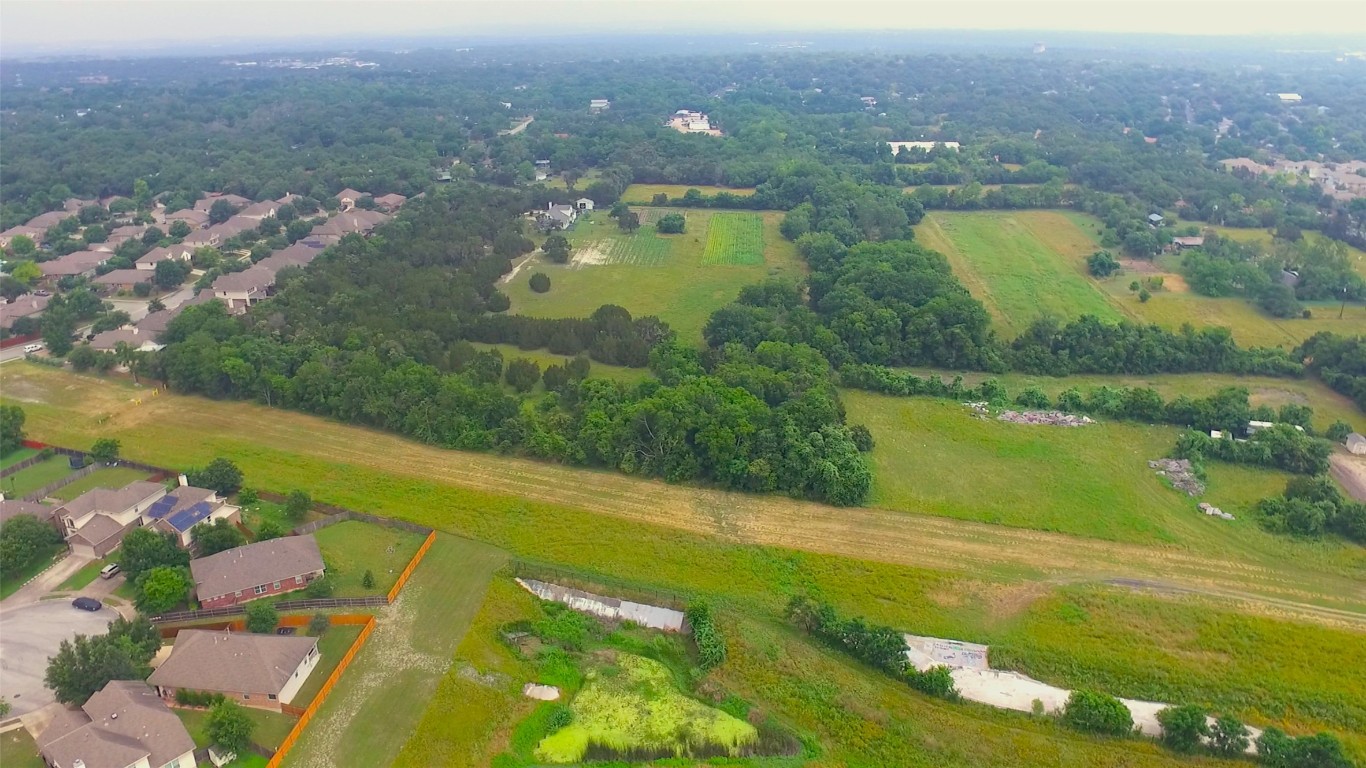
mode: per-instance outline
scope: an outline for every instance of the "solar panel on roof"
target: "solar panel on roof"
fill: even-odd
[[[177,502],[177,498],[172,495],[167,495],[156,501],[149,509],[147,513],[148,518],[160,519],[169,513],[173,509]]]
[[[183,532],[188,530],[196,524],[207,518],[213,512],[213,506],[207,502],[199,502],[173,515],[168,522],[177,530]]]

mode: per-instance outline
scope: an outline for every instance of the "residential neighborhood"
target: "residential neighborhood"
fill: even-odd
[[[314,580],[324,575],[325,565],[316,539],[310,535],[279,538],[250,544],[191,561],[190,565],[194,590],[200,604],[206,608],[219,608],[304,589]]]
[[[174,701],[179,690],[224,694],[246,706],[280,711],[281,704],[290,704],[319,662],[318,640],[314,637],[205,630],[183,630],[177,634],[169,656],[160,664],[147,681],[163,699]]]
[[[108,683],[79,708],[61,711],[41,734],[38,744],[43,760],[53,768],[192,768],[196,765],[194,741],[182,722],[150,686],[140,681],[115,680]]]

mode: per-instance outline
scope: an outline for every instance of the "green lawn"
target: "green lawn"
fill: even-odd
[[[511,312],[538,317],[586,317],[603,304],[619,304],[636,316],[657,315],[671,326],[686,343],[700,343],[702,327],[712,312],[736,298],[742,286],[776,275],[798,280],[805,272],[794,244],[781,237],[777,228],[783,214],[772,212],[746,214],[720,213],[708,210],[686,209],[687,231],[679,235],[659,235],[646,225],[633,235],[622,234],[604,211],[593,213],[591,219],[580,221],[567,235],[580,262],[563,265],[552,264],[536,256],[501,288],[512,300]],[[750,226],[743,263],[707,263],[705,255],[712,240],[712,223],[718,215],[726,222],[737,215],[747,222],[761,222],[757,235]],[[551,279],[551,289],[545,294],[532,293],[527,283],[534,272],[545,272]],[[753,257],[756,245],[763,250],[761,260]],[[722,224],[723,233],[734,229],[734,224]],[[650,216],[661,212],[651,209]]]
[[[350,520],[321,529],[315,533],[327,570],[327,575],[334,587],[334,596],[343,597],[386,594],[422,544],[425,536],[404,530],[376,525],[372,523]],[[367,589],[362,583],[364,573],[367,569],[372,571],[375,582],[373,587]]]
[[[1002,335],[1013,338],[1022,332],[1037,318],[1046,314],[1066,321],[1088,313],[1113,322],[1124,317],[1086,276],[1084,262],[1061,256],[1042,233],[1072,226],[1062,213],[1047,211],[1014,211],[1010,212],[929,213],[916,229],[916,240],[946,256],[960,280],[986,306]]]
[[[0,487],[7,498],[21,498],[60,480],[72,472],[68,457],[61,455],[55,455],[48,459],[0,480]]]
[[[280,529],[288,531],[300,524],[310,522],[326,516],[311,509],[304,517],[302,521],[294,521],[285,513],[285,504],[263,500],[259,500],[253,504],[242,507],[242,523],[254,532],[259,532],[262,523],[268,520],[273,521]]]
[[[66,545],[62,542],[51,546],[44,551],[36,554],[24,568],[20,570],[12,577],[0,577],[0,600],[8,597],[20,588],[28,581],[51,565],[58,554],[66,550]]]
[[[422,718],[424,710],[478,610],[492,576],[505,560],[506,554],[487,545],[448,536],[440,536],[393,606],[381,613],[380,624],[285,761],[285,765],[390,765]]]
[[[688,189],[697,189],[702,195],[713,196],[723,191],[737,196],[751,196],[755,191],[754,187],[735,188],[701,185],[697,186],[666,184],[632,184],[624,192],[621,199],[633,204],[644,204],[652,202],[654,195],[661,193],[665,194],[670,198],[680,198],[686,195]]]
[[[118,489],[137,481],[147,480],[149,476],[145,471],[122,466],[101,468],[53,492],[52,497],[65,501],[69,501],[91,490],[99,488]]]
[[[36,743],[25,728],[20,728],[0,735],[0,766],[7,768],[45,768],[45,764],[38,754]]]
[[[98,559],[85,564],[58,587],[58,591],[78,591],[85,588],[97,578],[102,568],[111,562],[118,562],[117,559]],[[112,557],[116,558],[118,553],[111,553]]]
[[[564,365],[569,358],[551,353],[545,349],[523,350],[512,344],[498,344],[472,343],[473,346],[482,351],[496,349],[502,354],[505,365],[516,358],[525,358],[538,364],[542,371],[551,365]],[[628,383],[633,383],[652,377],[652,373],[646,368],[630,368],[622,366],[609,365],[591,361],[589,378],[601,378]]]
[[[330,627],[319,640],[319,648],[320,658],[317,666],[295,696],[290,705],[306,708],[317,695],[323,685],[364,628],[359,625],[336,625]]]
[[[272,749],[278,748],[294,725],[296,718],[282,713],[247,707],[242,707],[254,725],[251,740],[260,746]],[[197,748],[206,748],[212,744],[205,732],[208,710],[191,710],[179,708],[171,708],[182,721],[194,740]],[[232,765],[252,765],[238,761]]]
[[[0,470],[6,469],[37,454],[39,451],[36,449],[21,447],[1,457],[0,458]]]

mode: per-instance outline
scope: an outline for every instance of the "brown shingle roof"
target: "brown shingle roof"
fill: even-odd
[[[26,222],[27,226],[39,229],[44,231],[66,219],[71,218],[75,214],[64,211],[51,211],[38,215]]]
[[[194,209],[184,209],[166,215],[165,220],[168,224],[178,220],[182,220],[196,228],[201,228],[207,224],[209,216],[207,212]]]
[[[120,285],[131,285],[141,282],[146,282],[152,280],[152,274],[146,270],[128,269],[117,269],[93,279],[94,284],[115,286]]]
[[[18,515],[31,515],[45,522],[51,520],[55,508],[41,504],[20,500],[5,499],[0,501],[0,525]]]
[[[16,319],[35,315],[43,311],[51,300],[51,295],[42,296],[28,294],[17,297],[14,302],[6,304],[0,303],[0,328],[10,328]]]
[[[124,768],[144,758],[153,766],[161,766],[194,749],[194,742],[180,720],[145,682],[139,681],[112,681],[88,700],[79,711],[62,711],[39,738],[40,751],[50,764],[69,768],[79,759],[88,768]]]
[[[250,544],[191,561],[190,567],[197,594],[201,601],[253,588],[259,585],[290,579],[324,570],[324,564],[316,539],[311,535],[291,536]]]
[[[111,254],[92,251],[77,251],[38,265],[44,275],[58,277],[72,275],[78,275],[92,270],[109,259]]]
[[[310,637],[226,632],[204,630],[183,630],[177,634],[171,654],[148,679],[149,685],[216,692],[280,694],[301,663],[316,649],[318,639]]]
[[[249,292],[263,290],[274,284],[274,272],[267,268],[263,268],[258,265],[254,265],[240,272],[229,273],[219,277],[212,283],[212,289],[216,292]]]
[[[234,194],[230,194],[212,195],[212,194],[195,202],[193,208],[199,211],[208,212],[216,201],[221,200],[225,200],[239,208],[253,203],[250,199]]]
[[[135,481],[117,490],[102,488],[97,488],[82,494],[61,507],[63,514],[69,514],[74,517],[79,517],[92,512],[120,513],[152,497],[164,494],[165,489],[161,484],[147,481]]]

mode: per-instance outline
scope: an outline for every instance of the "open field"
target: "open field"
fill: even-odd
[[[318,530],[315,535],[327,567],[327,578],[333,583],[336,597],[360,596],[387,593],[423,542],[425,536],[412,532],[355,520],[349,520]],[[370,588],[363,587],[363,574],[369,569],[374,575],[374,586]]]
[[[0,480],[0,487],[7,498],[21,498],[62,479],[72,471],[67,456],[55,455],[50,458],[26,468]]]
[[[539,251],[502,289],[512,300],[511,312],[539,317],[586,317],[603,304],[622,305],[635,316],[657,315],[671,326],[686,342],[699,342],[701,329],[712,312],[734,299],[742,286],[778,275],[796,279],[805,273],[794,244],[781,237],[777,228],[783,214],[775,212],[737,214],[687,208],[687,232],[679,235],[660,235],[646,225],[632,235],[623,234],[604,212],[595,212],[589,219],[580,221],[567,235],[574,249],[571,264],[559,265],[543,260]],[[706,263],[713,219],[739,215],[761,219],[762,262],[746,263]],[[544,272],[551,278],[551,290],[541,295],[530,290],[528,282],[531,273]]]
[[[319,652],[320,658],[317,666],[297,692],[291,705],[305,708],[310,705],[321,689],[324,683],[333,672],[363,629],[361,625],[331,625],[319,640]]]
[[[554,354],[544,349],[522,350],[512,344],[492,344],[471,342],[473,346],[482,351],[496,349],[502,354],[505,365],[516,358],[524,358],[536,363],[543,370],[552,365],[564,365],[570,357]],[[589,377],[600,378],[629,383],[634,383],[653,376],[648,368],[630,368],[591,361]]]
[[[631,204],[643,204],[650,203],[655,195],[662,193],[671,198],[682,198],[689,189],[697,189],[702,195],[711,196],[724,192],[739,196],[748,196],[754,194],[754,187],[738,188],[732,188],[702,185],[702,186],[664,184],[631,184],[623,193],[621,199]]]
[[[451,660],[482,600],[491,577],[507,555],[481,543],[440,535],[395,602],[379,612],[379,624],[286,760],[284,765],[329,767],[344,764],[363,766],[389,765],[417,726],[428,701]]]
[[[103,467],[59,489],[51,494],[52,497],[64,501],[70,501],[84,493],[98,488],[119,489],[135,481],[148,480],[148,474],[144,471],[126,467]]]
[[[1275,407],[1292,403],[1313,407],[1315,426],[1322,431],[1337,420],[1360,426],[1366,423],[1366,417],[1351,400],[1312,378],[1296,379],[1226,374],[1080,375],[1057,377],[1021,373],[987,374],[979,372],[957,372],[945,370],[912,368],[908,370],[920,376],[937,375],[947,382],[961,375],[966,386],[975,387],[987,378],[994,378],[1004,385],[1012,398],[1028,387],[1037,386],[1054,399],[1068,388],[1076,387],[1084,393],[1100,386],[1125,387],[1152,387],[1168,401],[1178,396],[1206,397],[1225,387],[1240,387],[1248,390],[1251,404]]]
[[[273,749],[280,745],[293,727],[296,718],[284,714],[250,707],[241,707],[254,725],[252,741],[261,746]],[[173,708],[172,711],[179,717],[194,740],[197,748],[207,748],[212,742],[204,731],[207,723],[208,710],[192,710]]]
[[[719,492],[492,455],[441,450],[387,434],[252,404],[167,395],[133,404],[136,389],[125,383],[13,362],[0,370],[0,384],[9,400],[24,405],[33,436],[57,444],[85,444],[95,433],[120,438],[129,457],[169,466],[201,465],[218,455],[232,456],[246,474],[248,483],[265,488],[305,488],[321,501],[415,521],[477,538],[528,556],[555,562],[592,564],[595,552],[610,553],[622,568],[624,558],[661,577],[679,538],[716,537],[728,547],[756,544],[891,564],[989,576],[1078,580],[1122,578],[1149,579],[1232,597],[1275,614],[1357,623],[1366,618],[1322,609],[1366,609],[1361,550],[1278,538],[1267,552],[1238,547],[1210,550],[1108,542],[918,514],[918,509],[836,508],[788,499]],[[193,434],[175,427],[177,416],[192,411],[201,429]],[[595,546],[583,547],[589,530]]]
[[[1073,263],[1059,257],[1052,244],[1039,237],[1039,231],[1070,227],[1062,213],[1042,211],[1015,212],[929,213],[915,231],[919,242],[944,254],[969,291],[984,303],[1000,331],[1007,337],[1017,336],[1041,315],[1048,314],[1065,321],[1088,313],[1112,321],[1123,317]]]

